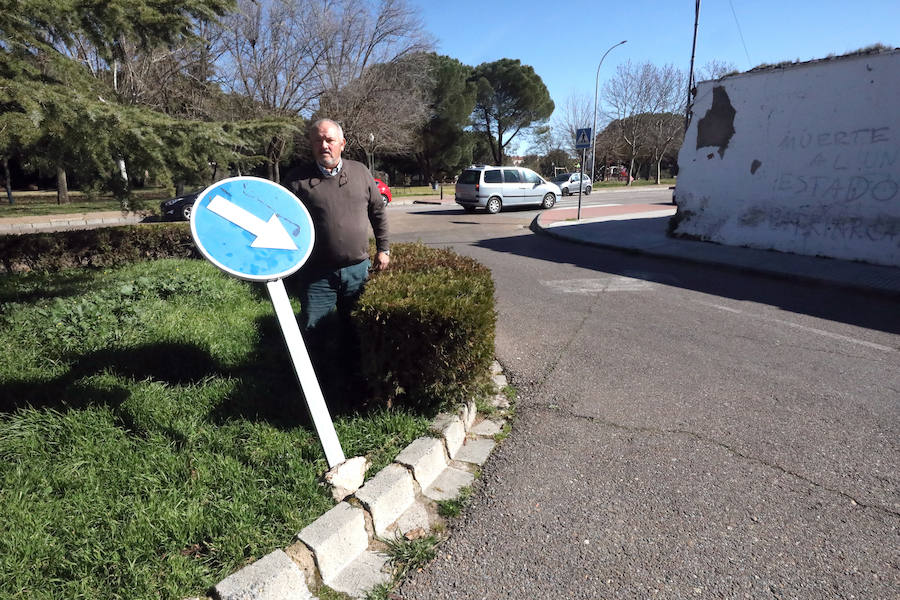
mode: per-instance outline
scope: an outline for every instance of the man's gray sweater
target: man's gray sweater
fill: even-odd
[[[309,211],[315,227],[315,243],[307,268],[336,269],[356,264],[368,258],[368,227],[370,223],[375,236],[377,251],[387,251],[389,247],[387,218],[379,191],[373,177],[364,164],[343,158],[341,171],[334,177],[325,177],[315,163],[291,170],[285,177],[284,184],[295,193]]]

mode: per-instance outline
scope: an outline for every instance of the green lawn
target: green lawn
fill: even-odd
[[[80,213],[86,212],[117,211],[121,208],[120,203],[110,196],[89,197],[77,190],[69,192],[70,202],[58,205],[55,191],[13,191],[14,204],[9,204],[6,193],[0,193],[0,218]],[[134,208],[158,213],[159,201],[174,196],[170,189],[158,188],[137,189],[133,194]]]
[[[162,260],[105,271],[76,270],[55,275],[30,274],[0,277],[0,526],[0,598],[181,599],[198,595],[244,564],[290,543],[294,534],[334,504],[319,478],[328,466],[305,412],[268,298],[261,286],[226,277],[205,261]],[[363,415],[346,414],[335,421],[346,456],[367,454],[376,462],[372,472],[389,462],[404,446],[427,430],[428,418],[406,412],[382,410]]]
[[[628,187],[624,181],[614,181],[596,181],[591,184],[594,189],[621,188]],[[632,182],[631,187],[642,186],[656,186],[655,180],[653,179],[648,180],[644,179],[637,179]],[[674,186],[676,182],[676,178],[670,178],[666,179],[661,179],[660,186]]]

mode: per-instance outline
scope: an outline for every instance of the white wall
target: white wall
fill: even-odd
[[[740,75],[699,84],[692,119],[679,155],[679,171],[676,189],[677,212],[675,232],[725,244],[747,246],[900,266],[900,50],[876,55],[841,58]],[[698,128],[702,145],[698,148]]]

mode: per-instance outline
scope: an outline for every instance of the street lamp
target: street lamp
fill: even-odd
[[[593,116],[592,136],[593,136],[591,152],[591,180],[594,181],[595,157],[596,140],[597,134],[596,128],[597,114],[598,84],[599,84],[599,71],[603,61],[608,53],[614,48],[627,42],[627,40],[624,40],[608,48],[602,57],[597,68],[595,83],[595,98]]]
[[[367,152],[367,156],[369,164],[370,173],[374,176],[374,144],[375,138],[374,133],[370,133],[368,137],[369,145],[369,149]]]

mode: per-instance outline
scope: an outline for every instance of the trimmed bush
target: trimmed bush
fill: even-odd
[[[137,225],[43,233],[0,236],[0,266],[5,273],[34,271],[55,272],[70,268],[83,267],[105,268],[133,263],[142,260],[153,260],[163,258],[199,258],[200,254],[195,248],[188,223],[161,223],[150,225]]]
[[[368,285],[354,314],[362,345],[363,373],[374,397],[388,403],[410,404],[430,408],[451,405],[471,398],[485,382],[494,353],[494,334],[496,319],[493,282],[489,270],[472,259],[460,256],[447,249],[434,249],[421,244],[397,244],[391,247],[391,268],[375,275]]]
[[[434,249],[419,243],[393,245],[390,269],[373,275],[354,315],[362,350],[362,376],[366,382],[369,401],[388,405],[403,404],[430,411],[472,398],[487,381],[487,375],[494,353],[494,332],[496,319],[493,282],[489,270],[474,260],[456,254],[448,249]],[[167,258],[200,258],[186,223],[114,227],[0,237],[0,258],[4,272],[56,272],[73,267],[106,268],[147,260]]]

